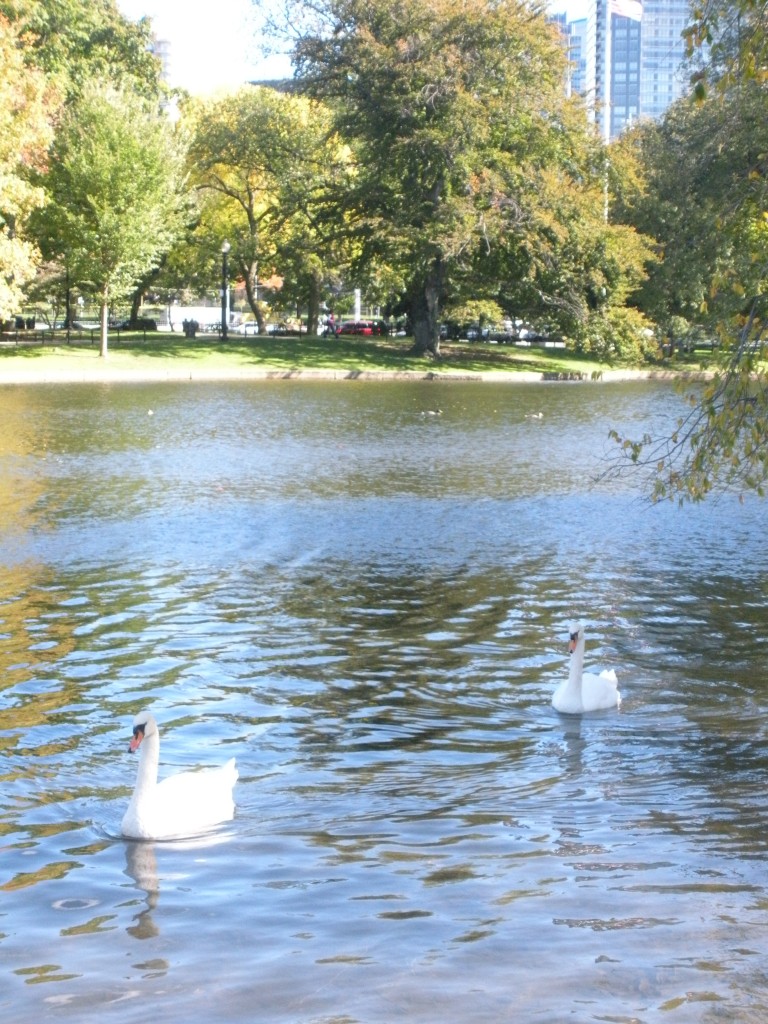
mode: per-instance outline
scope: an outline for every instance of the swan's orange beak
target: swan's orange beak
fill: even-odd
[[[132,738],[129,744],[129,752],[133,753],[138,749],[145,736],[145,723],[141,723],[134,726]]]
[[[568,651],[571,655],[575,650],[577,645],[578,639],[578,633],[570,634],[568,646]]]

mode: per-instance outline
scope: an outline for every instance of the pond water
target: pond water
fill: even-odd
[[[675,414],[682,400],[660,384],[297,383],[0,387],[0,1014],[15,1024],[67,1021],[329,1024],[412,1022],[762,1022],[768,1019],[767,570],[764,504],[729,499],[685,510],[645,505],[631,479],[594,484],[610,425],[640,431]],[[127,749],[133,715],[148,705],[162,724],[161,773],[237,758],[236,817],[207,838],[136,844],[118,836],[137,766]],[[567,624],[576,615],[587,624],[587,667],[615,667],[623,696],[621,709],[572,718],[553,711],[550,696],[568,671]]]

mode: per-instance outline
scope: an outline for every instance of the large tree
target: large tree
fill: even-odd
[[[712,380],[691,396],[691,409],[665,436],[618,437],[622,454],[633,464],[647,467],[653,474],[653,496],[698,501],[716,489],[764,490],[768,479],[768,375],[766,371],[768,312],[768,94],[764,71],[767,48],[765,3],[743,0],[736,4],[710,2],[697,7],[691,40],[709,42],[709,59],[696,74],[700,88],[693,99],[678,102],[659,127],[643,129],[635,139],[650,170],[648,196],[623,214],[657,235],[664,258],[643,299],[658,318],[669,323],[701,322],[720,344],[717,371]]]
[[[263,87],[247,87],[227,96],[202,103],[193,116],[193,140],[189,157],[191,180],[201,197],[201,219],[191,243],[200,253],[215,257],[223,238],[231,242],[229,265],[244,283],[247,299],[262,332],[265,328],[264,306],[259,297],[259,283],[279,274],[293,298],[303,300],[309,311],[310,330],[316,328],[323,283],[331,274],[340,258],[336,226],[338,203],[331,201],[347,177],[349,160],[332,126],[328,111],[316,102]]]
[[[475,251],[475,258],[469,263],[461,286],[468,295],[494,297],[507,315],[523,320],[552,335],[560,335],[572,347],[603,360],[636,364],[656,352],[655,342],[649,342],[651,323],[629,301],[646,276],[647,267],[654,257],[650,239],[630,226],[606,218],[607,199],[614,193],[606,179],[604,147],[595,137],[585,139],[574,127],[568,154],[561,151],[521,172],[509,168],[506,183],[498,186],[499,196],[515,196],[490,223],[486,220],[487,246]],[[630,170],[630,161],[623,160],[622,176]],[[558,141],[562,148],[568,135]]]
[[[0,12],[22,32],[28,62],[43,71],[65,99],[74,98],[90,79],[126,85],[148,96],[156,96],[160,89],[160,62],[151,51],[151,24],[145,19],[135,23],[121,15],[115,0],[0,0]]]
[[[49,171],[43,181],[48,203],[38,223],[39,233],[49,258],[58,258],[70,268],[71,279],[86,287],[97,297],[101,311],[101,356],[107,356],[109,304],[126,295],[171,246],[183,224],[188,206],[183,168],[184,152],[169,120],[150,103],[133,93],[90,85],[68,109],[53,146]]]
[[[46,299],[61,300],[69,312],[70,285],[74,285],[70,263],[47,260],[44,275],[29,280],[39,255],[32,240],[24,237],[24,222],[32,200],[36,202],[43,194],[39,186],[40,158],[22,122],[44,103],[44,115],[52,126],[62,122],[60,109],[72,106],[94,80],[104,86],[109,83],[157,102],[165,93],[160,77],[160,62],[150,49],[151,33],[149,21],[134,23],[122,16],[114,0],[0,0],[0,14],[15,36],[14,52],[2,53],[3,82],[0,86],[0,117],[18,122],[9,137],[22,156],[14,184],[14,208],[6,207],[6,233],[13,246],[5,246],[5,259],[12,258],[13,268],[4,275],[18,287],[27,280],[27,296],[37,292]],[[8,185],[11,180],[6,174],[2,180]],[[50,137],[42,138],[44,150]],[[54,218],[45,218],[50,227]],[[14,299],[18,311],[19,296]]]
[[[34,275],[40,254],[25,232],[30,213],[43,202],[43,191],[30,183],[30,174],[44,166],[47,147],[52,135],[51,118],[53,101],[43,73],[26,63],[25,41],[17,27],[0,15],[0,182],[0,322],[21,310],[25,285]]]
[[[586,170],[583,161],[570,177],[565,173],[578,139],[586,139],[586,122],[571,119],[563,89],[567,56],[556,29],[546,21],[544,4],[510,0],[324,0],[311,4],[297,4],[291,18],[298,35],[294,56],[299,87],[333,106],[339,132],[354,148],[359,173],[347,199],[347,217],[358,238],[360,271],[381,265],[395,269],[402,275],[418,353],[438,353],[440,307],[463,276],[489,273],[491,247],[506,232],[518,239],[536,228],[525,207],[542,167],[556,163],[571,187]]]

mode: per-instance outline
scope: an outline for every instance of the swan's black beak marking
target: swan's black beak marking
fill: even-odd
[[[568,646],[569,654],[571,654],[575,651],[577,644],[579,635],[578,631],[573,633],[570,633],[570,637]]]

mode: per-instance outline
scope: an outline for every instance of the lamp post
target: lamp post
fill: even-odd
[[[231,248],[230,243],[225,240],[222,244],[221,248],[222,260],[221,301],[221,336],[223,340],[227,340],[228,336],[228,293],[229,289],[228,274],[228,255]]]

